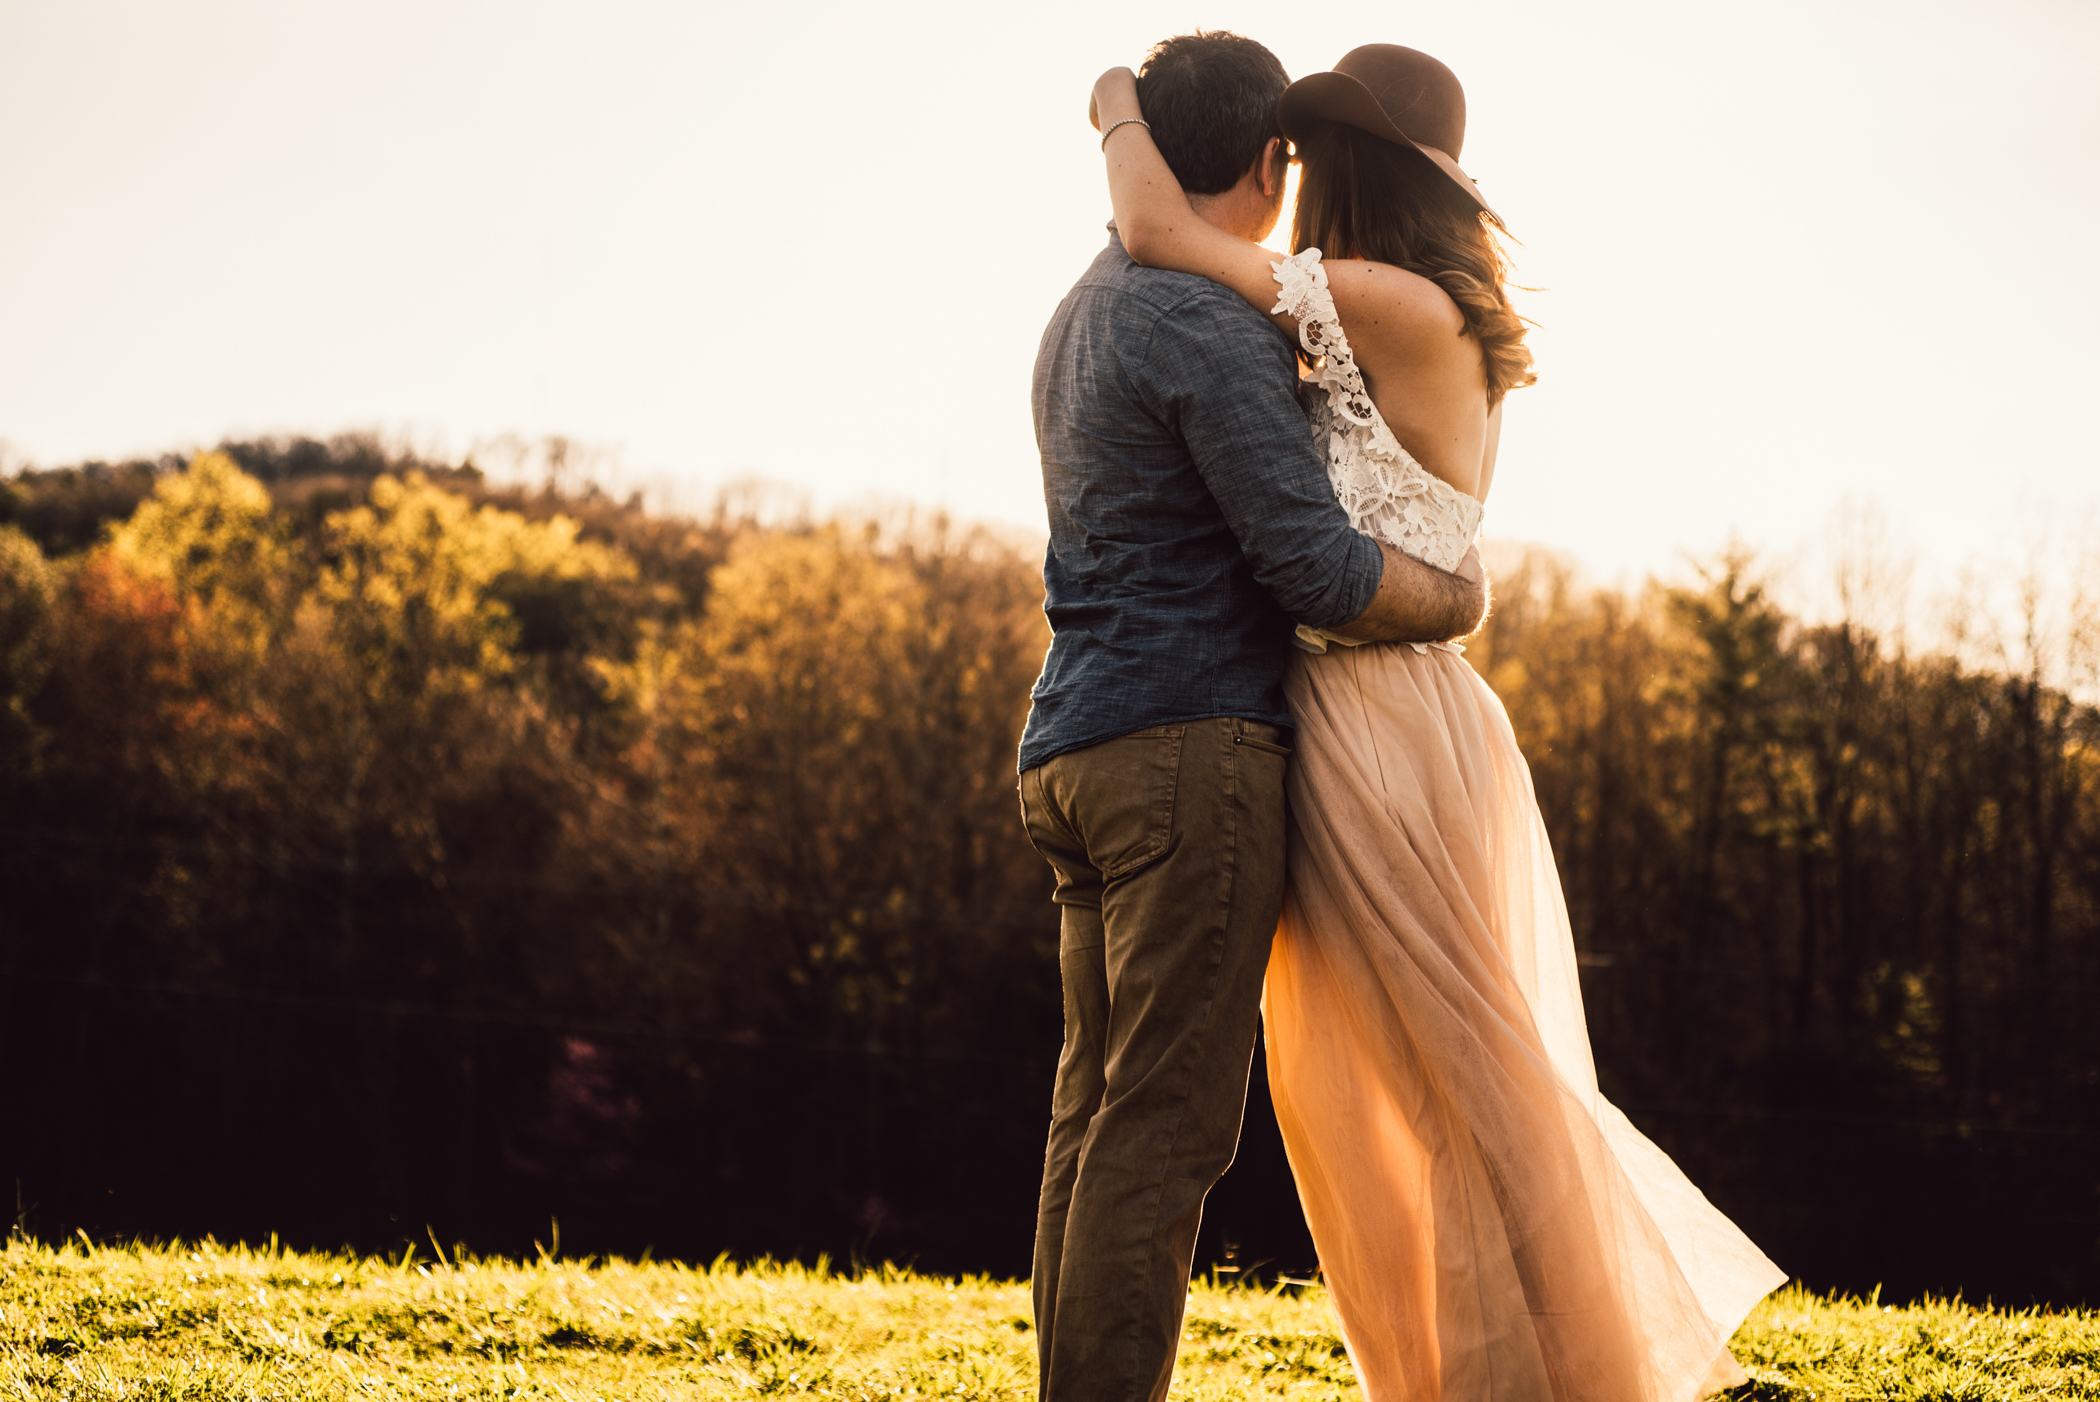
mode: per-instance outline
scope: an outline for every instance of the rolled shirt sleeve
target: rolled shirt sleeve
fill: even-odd
[[[1296,376],[1290,344],[1267,322],[1252,324],[1243,316],[1220,316],[1211,299],[1228,299],[1233,310],[1246,307],[1237,295],[1218,287],[1194,294],[1155,322],[1137,385],[1165,423],[1178,432],[1259,582],[1293,619],[1316,628],[1335,628],[1359,616],[1371,604],[1383,573],[1383,557],[1374,541],[1351,526],[1334,493],[1294,388]]]

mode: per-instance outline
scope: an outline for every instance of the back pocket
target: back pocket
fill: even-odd
[[[1089,763],[1085,783],[1089,810],[1086,835],[1089,857],[1106,882],[1128,875],[1164,854],[1171,841],[1185,727],[1161,725],[1128,734],[1085,751]]]

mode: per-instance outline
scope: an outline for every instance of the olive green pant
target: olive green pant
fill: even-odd
[[[1063,1402],[1158,1402],[1171,1380],[1203,1198],[1233,1160],[1243,1115],[1264,974],[1284,891],[1286,731],[1259,721],[1217,718],[1142,730],[1052,759],[1020,776],[1023,815],[1031,841],[1056,871],[1065,1024],[1039,1208],[1033,1280],[1042,1398]]]

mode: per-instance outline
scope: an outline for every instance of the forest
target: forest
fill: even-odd
[[[1050,877],[1019,828],[1013,752],[1046,640],[1036,542],[922,512],[816,519],[738,504],[679,515],[589,486],[526,485],[349,437],[231,442],[192,457],[19,471],[0,481],[0,1049],[12,1076],[0,1152],[17,1230],[46,1239],[202,1236],[375,1249],[428,1236],[516,1254],[559,1233],[564,1251],[912,1262],[924,1269],[1024,1275],[1060,1017]],[[1495,558],[1496,611],[1467,653],[1508,705],[1562,866],[1603,1088],[1787,1269],[1816,1288],[2100,1303],[2100,897],[2100,715],[2059,655],[2035,644],[2001,654],[1791,614],[1748,556],[1715,558],[1691,584],[1600,589],[1549,552],[1506,549]],[[1211,1199],[1198,1267],[1303,1271],[1315,1265],[1258,1076],[1241,1157]]]

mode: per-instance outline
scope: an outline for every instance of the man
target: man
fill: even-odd
[[[1427,641],[1471,632],[1486,610],[1477,564],[1447,575],[1354,532],[1333,495],[1297,399],[1293,346],[1238,295],[1200,278],[1137,267],[1114,237],[1057,310],[1041,344],[1031,393],[1052,533],[1044,572],[1053,636],[1018,756],[1026,830],[1056,874],[1066,1021],[1039,1210],[1033,1284],[1043,1398],[1111,1402],[1163,1398],[1169,1384],[1203,1198],[1231,1161],[1241,1124],[1265,967],[1284,884],[1284,769],[1292,736],[1282,686],[1295,621],[1368,640]],[[1288,159],[1274,115],[1288,78],[1268,50],[1237,35],[1195,33],[1158,45],[1140,75],[1140,95],[1153,138],[1204,220],[1259,241],[1276,225]]]

